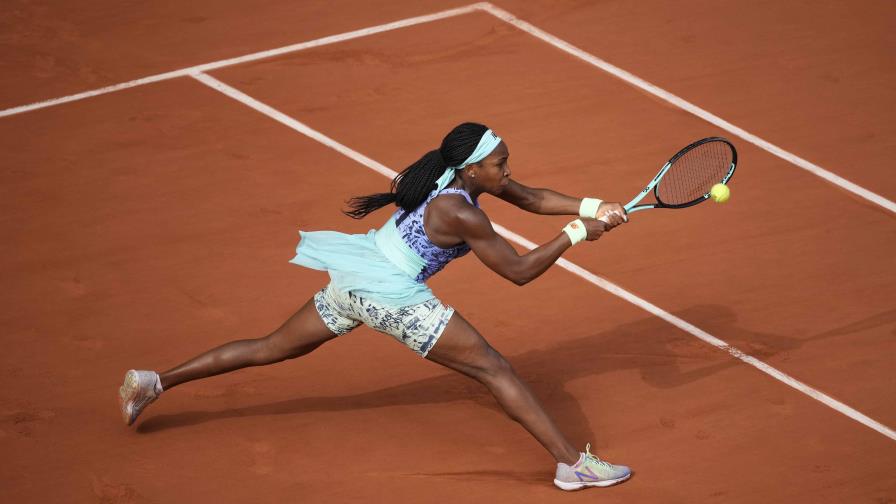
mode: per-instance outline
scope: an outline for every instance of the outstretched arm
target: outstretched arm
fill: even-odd
[[[580,215],[580,208],[583,198],[572,197],[549,189],[537,188],[531,188],[511,179],[505,189],[498,197],[524,210],[541,215]],[[602,217],[609,213],[625,214],[624,210],[619,203],[603,202],[597,210],[597,215],[587,216],[594,218]]]
[[[520,286],[538,277],[545,271],[569,248],[574,244],[568,232],[561,231],[555,238],[525,254],[519,255],[513,247],[495,231],[486,215],[480,209],[468,206],[455,214],[453,223],[454,233],[470,246],[479,259],[488,267],[503,277]],[[597,240],[603,233],[622,222],[622,217],[613,216],[610,224],[595,220],[577,221],[585,227],[585,240]]]

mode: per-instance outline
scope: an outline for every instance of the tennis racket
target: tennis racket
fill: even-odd
[[[678,209],[692,206],[709,199],[712,186],[719,183],[726,184],[734,174],[737,161],[737,152],[732,143],[723,137],[709,137],[697,141],[680,150],[664,165],[646,187],[624,207],[627,213],[650,209],[661,208]],[[639,204],[652,190],[656,202]]]

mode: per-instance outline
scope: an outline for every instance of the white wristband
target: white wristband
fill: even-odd
[[[596,218],[597,212],[600,205],[603,201],[601,199],[593,198],[583,198],[580,205],[579,212],[580,217],[592,218],[592,219]]]
[[[578,219],[571,222],[564,227],[563,230],[569,237],[573,245],[579,243],[587,237],[587,232],[584,223],[579,219]]]

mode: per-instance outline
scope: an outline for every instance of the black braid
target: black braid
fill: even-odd
[[[489,129],[485,125],[474,123],[463,123],[454,128],[443,140],[440,148],[426,153],[417,161],[405,169],[394,178],[391,184],[390,192],[353,197],[347,202],[349,209],[342,212],[353,218],[360,219],[380,208],[392,203],[410,212],[422,204],[431,191],[435,189],[435,182],[443,174],[446,167],[459,165],[472,154],[484,133]]]

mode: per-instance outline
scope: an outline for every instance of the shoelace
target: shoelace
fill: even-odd
[[[597,456],[590,452],[590,442],[586,446],[586,459],[590,459],[591,461],[608,469],[613,469],[612,464],[602,460]]]

